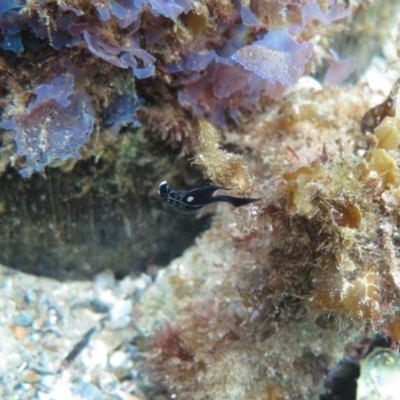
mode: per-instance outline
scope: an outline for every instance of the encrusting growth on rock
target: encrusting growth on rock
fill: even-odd
[[[302,166],[295,171],[282,174],[284,181],[277,191],[275,199],[266,210],[275,227],[273,250],[270,256],[279,269],[285,269],[285,275],[274,274],[274,285],[281,290],[289,285],[288,278],[292,275],[303,276],[302,289],[291,288],[289,292],[300,296],[308,302],[311,309],[320,312],[332,311],[357,319],[369,319],[382,322],[396,310],[399,290],[397,274],[393,274],[393,261],[397,259],[395,242],[390,245],[392,233],[397,232],[397,221],[400,204],[400,173],[395,160],[386,149],[392,149],[399,141],[397,129],[393,128],[385,134],[379,133],[373,140],[377,144],[366,155],[365,159],[345,156],[340,153],[326,153],[323,159],[315,160],[308,166]]]
[[[236,147],[238,153],[251,152],[252,157],[231,154],[221,148],[222,143],[217,129],[202,120],[194,162],[216,183],[242,191],[250,190],[262,195],[262,201],[235,214],[224,208],[215,215],[212,227],[161,276],[141,307],[149,314],[158,316],[138,322],[156,335],[150,340],[163,356],[146,360],[150,379],[157,383],[167,375],[161,386],[171,393],[190,394],[193,399],[216,398],[229,389],[238,391],[227,398],[283,398],[288,395],[314,399],[322,391],[324,371],[336,362],[345,342],[361,332],[368,334],[379,328],[396,340],[400,339],[399,327],[400,265],[399,242],[400,176],[397,147],[399,140],[396,119],[382,122],[371,137],[364,136],[359,128],[363,113],[360,90],[323,88],[317,91],[291,92],[283,104],[241,128],[247,139]],[[242,376],[241,384],[232,385],[223,371],[234,359],[233,370]],[[179,344],[190,357],[182,358],[173,346],[169,354],[160,344],[160,340]],[[202,386],[196,385],[181,372],[198,368],[201,359],[201,369],[196,376],[201,377]],[[198,328],[199,312],[207,321]],[[308,369],[292,368],[297,365],[309,365]],[[171,365],[176,365],[176,375],[172,372]],[[167,285],[168,303],[164,303]],[[166,330],[163,320],[170,324]]]
[[[200,128],[200,132],[196,149],[196,155],[194,160],[194,164],[199,166],[213,182],[230,189],[234,189],[241,193],[250,193],[254,187],[254,178],[247,167],[241,155],[233,154],[221,148],[220,145],[221,141],[220,134],[217,128],[202,118],[199,122]]]

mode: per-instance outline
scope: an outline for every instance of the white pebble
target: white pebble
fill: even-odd
[[[114,275],[111,270],[107,270],[102,272],[95,277],[94,283],[94,287],[96,291],[101,291],[105,289],[110,289],[114,287],[115,283],[115,279]]]
[[[109,357],[109,361],[108,361],[110,368],[115,369],[116,369],[125,365],[127,361],[128,355],[122,351],[116,351]]]
[[[126,316],[126,315],[131,313],[133,308],[133,303],[131,299],[126,299],[128,300],[118,300],[114,305],[110,312],[110,317],[111,321],[115,321],[120,319],[122,317]]]

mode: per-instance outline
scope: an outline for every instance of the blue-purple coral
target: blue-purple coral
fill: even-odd
[[[0,124],[3,128],[16,131],[15,138],[16,151],[18,155],[25,157],[25,167],[19,172],[24,176],[29,176],[36,171],[42,171],[46,165],[57,159],[65,160],[69,158],[81,158],[79,151],[88,141],[93,128],[94,118],[90,99],[87,94],[74,87],[74,74],[66,73],[56,77],[47,84],[39,85],[35,91],[37,98],[23,113],[15,115],[9,120],[4,121]]]
[[[98,22],[89,24],[84,17],[87,6],[84,2],[77,1],[73,6],[61,2],[58,7],[64,14],[57,19],[47,28],[43,18],[28,6],[25,0],[5,0],[0,7],[0,28],[3,32],[3,48],[17,52],[22,51],[24,47],[20,37],[20,31],[28,26],[42,39],[48,38],[51,45],[57,50],[63,47],[84,46],[97,56],[121,68],[132,68],[135,76],[142,79],[155,74],[154,64],[157,59],[144,49],[139,40],[142,14],[149,10],[154,16],[160,16],[176,21],[178,17],[191,11],[193,7],[190,0],[109,0],[93,5],[97,13]],[[266,15],[256,15],[249,6],[237,4],[219,23],[215,37],[202,37],[197,41],[192,42],[185,51],[181,53],[175,63],[182,65],[181,71],[195,70],[196,72],[205,71],[214,50],[219,56],[214,58],[216,63],[227,63],[227,59],[236,51],[238,56],[234,60],[240,62],[250,71],[255,72],[253,67],[247,68],[248,62],[239,60],[249,58],[242,55],[241,48],[245,46],[249,54],[251,43],[246,43],[246,35],[250,34],[252,29],[263,31],[270,30],[264,39],[262,31],[258,36],[259,42],[252,45],[268,48],[274,31],[276,35],[285,30],[279,30],[270,23],[265,23],[261,20],[270,17]],[[315,19],[329,23],[348,14],[349,9],[331,0],[327,11],[321,10],[317,0],[309,0],[289,5],[298,9],[297,13],[301,15],[300,22],[298,17],[294,22],[286,21],[287,30],[274,40],[274,47],[280,51],[281,47],[285,47],[291,35],[301,33],[307,24]],[[287,13],[289,9],[288,3],[277,0],[271,6],[277,15]],[[110,37],[110,30],[116,22],[121,29],[127,29],[122,38]],[[194,68],[189,66],[194,58],[198,63],[199,55],[208,51],[205,65]],[[283,53],[287,56],[285,61],[296,61],[295,53],[298,49],[288,47]],[[262,68],[262,77],[275,80],[266,69]],[[291,72],[287,68],[286,77],[281,74],[284,81],[295,80],[287,75]],[[151,32],[144,32],[148,38]]]
[[[118,95],[111,100],[110,104],[106,107],[102,113],[103,126],[106,128],[110,128],[115,136],[117,135],[121,128],[131,123],[135,127],[140,127],[141,125],[137,119],[136,111],[140,105],[138,100],[132,94],[124,93],[125,94]]]
[[[20,31],[25,21],[22,21],[18,18],[19,10],[25,4],[25,0],[4,0],[0,5],[0,27],[3,32],[2,46],[4,50],[9,50],[13,51],[17,53],[21,52],[24,48],[21,40]]]
[[[305,72],[307,63],[311,60],[313,52],[313,43],[309,41],[299,41],[297,38],[311,21],[316,20],[329,23],[347,16],[351,10],[343,5],[330,0],[328,10],[322,10],[317,0],[311,0],[290,4],[276,0],[271,2],[252,2],[258,14],[247,5],[235,5],[218,25],[218,31],[215,37],[206,38],[202,37],[192,42],[189,49],[182,53],[179,58],[167,66],[169,72],[173,73],[184,86],[178,96],[180,104],[185,107],[190,107],[197,115],[206,116],[213,123],[220,126],[226,126],[226,115],[236,120],[240,108],[251,108],[263,95],[276,100],[282,96],[285,88],[294,85]],[[274,18],[278,19],[279,28],[273,24]],[[294,16],[292,21],[290,15],[290,9]]]
[[[154,74],[154,66],[155,58],[140,46],[138,30],[142,13],[149,9],[154,15],[160,15],[175,20],[182,13],[186,13],[191,10],[190,0],[110,0],[102,3],[93,5],[98,15],[98,21],[90,24],[84,19],[87,4],[78,2],[73,6],[61,2],[59,8],[60,16],[49,24],[44,17],[23,0],[6,0],[0,7],[0,29],[3,33],[3,49],[18,53],[24,50],[20,32],[24,30],[33,30],[40,39],[48,39],[50,44],[55,50],[59,50],[63,47],[84,46],[95,55],[121,68],[131,68],[136,77],[140,79],[146,78]],[[123,29],[128,29],[119,40],[109,36],[115,22]]]
[[[247,3],[210,0],[199,2],[192,0],[104,0],[97,2],[82,0],[67,1],[3,0],[0,4],[0,44],[3,52],[11,51],[18,55],[28,50],[32,53],[26,59],[37,60],[36,52],[46,60],[48,54],[58,59],[57,54],[74,55],[70,62],[73,68],[83,68],[87,75],[90,64],[97,67],[99,75],[109,74],[113,67],[132,70],[134,76],[139,79],[154,77],[152,84],[157,92],[157,83],[171,85],[171,91],[180,105],[220,126],[226,126],[227,116],[238,122],[239,110],[250,109],[264,96],[277,99],[307,71],[307,65],[312,59],[313,50],[312,33],[303,34],[312,20],[329,23],[346,16],[351,10],[333,0],[324,1],[325,8],[321,7],[319,0],[286,1],[278,0],[253,0]],[[30,85],[19,82],[23,90],[36,92],[37,98],[24,112],[20,112],[21,103],[11,106],[2,114],[9,120],[3,120],[1,126],[15,131],[15,143],[18,154],[25,157],[27,165],[22,173],[28,175],[33,171],[39,170],[56,158],[79,157],[79,150],[88,140],[94,124],[112,129],[115,136],[121,127],[129,123],[138,126],[136,115],[136,94],[117,87],[98,94],[90,91],[91,98],[99,96],[93,110],[87,93],[55,68],[49,72],[39,66],[39,74]],[[74,121],[69,125],[65,122],[69,119]],[[103,59],[105,68],[99,67]],[[106,109],[100,107],[109,104]]]

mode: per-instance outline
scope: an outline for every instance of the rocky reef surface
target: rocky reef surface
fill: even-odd
[[[400,363],[395,349],[400,337],[399,205],[400,201],[398,78],[398,46],[388,27],[399,11],[394,1],[380,5],[325,0],[232,2],[228,1],[87,0],[7,0],[0,4],[0,170],[0,261],[13,268],[1,267],[0,301],[3,309],[0,337],[7,338],[1,348],[0,391],[3,398],[78,399],[310,399],[335,400],[395,397]],[[238,208],[219,203],[205,208],[214,215],[200,218],[178,214],[161,203],[156,192],[158,180],[171,179],[175,188],[197,187],[206,179],[231,190],[232,195],[259,198],[257,202]],[[385,33],[374,34],[370,23],[386,13]],[[369,50],[354,50],[357,30],[365,35]],[[350,51],[337,54],[333,45],[348,40]],[[353,84],[343,84],[354,70]]]
[[[382,330],[396,343],[398,339],[399,258],[397,242],[398,234],[399,185],[398,150],[400,139],[396,116],[378,125],[381,118],[373,107],[375,134],[369,137],[361,132],[360,122],[368,106],[363,93],[369,79],[368,74],[358,87],[325,88],[307,78],[268,114],[260,115],[231,134],[237,137],[245,132],[246,139],[242,144],[254,157],[243,156],[234,163],[210,163],[206,156],[216,148],[214,137],[208,132],[217,130],[206,122],[201,123],[202,141],[209,141],[209,149],[201,143],[195,160],[221,185],[235,184],[244,193],[250,191],[263,200],[244,209],[234,210],[221,204],[211,228],[198,239],[196,244],[157,276],[155,284],[146,292],[140,305],[143,315],[138,322],[141,329],[153,335],[150,348],[159,350],[143,363],[151,379],[172,393],[195,399],[210,398],[317,398],[320,394],[333,399],[350,398],[351,389],[337,397],[337,388],[328,381],[324,390],[324,375],[343,353],[345,343],[358,336],[372,336],[375,331]],[[393,92],[383,104],[393,103]],[[229,153],[220,154],[229,160]],[[239,162],[246,168],[237,168]]]

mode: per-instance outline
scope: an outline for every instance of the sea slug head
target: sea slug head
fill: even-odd
[[[170,183],[170,181],[163,181],[159,184],[157,193],[161,196],[160,197],[164,199],[168,197],[169,195],[170,187],[169,189]]]

